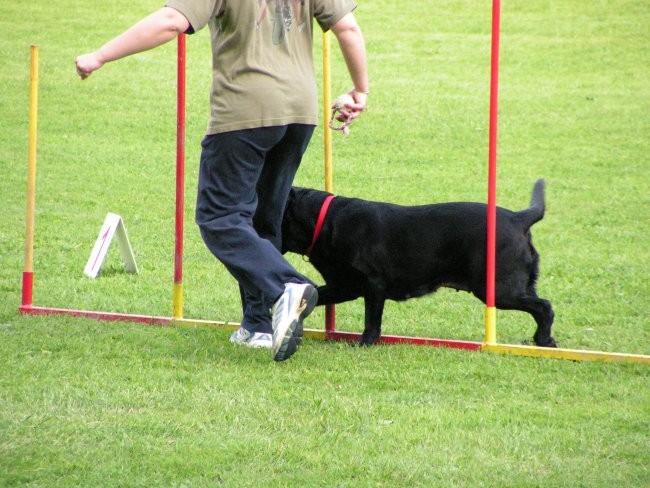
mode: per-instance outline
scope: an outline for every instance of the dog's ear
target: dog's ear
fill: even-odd
[[[292,186],[289,191],[285,204],[285,213],[295,201],[296,197],[296,187]]]
[[[291,187],[285,205],[282,223],[282,245],[281,250],[282,254],[293,250],[295,245],[293,242],[294,227],[293,223],[295,219],[294,215],[296,195],[296,191],[295,187]]]
[[[288,196],[282,223],[282,253],[291,252],[301,254],[305,252],[310,244],[314,226],[309,208],[305,199],[309,192],[306,188],[292,187]]]

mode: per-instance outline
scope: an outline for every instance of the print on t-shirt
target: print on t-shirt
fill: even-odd
[[[297,25],[298,32],[302,32],[306,24],[304,18],[304,8],[305,0],[258,0],[258,6],[263,9],[255,26],[258,30],[262,22],[266,20],[272,23],[273,27],[272,42],[276,45],[280,44],[283,40],[286,33],[290,31],[295,21]]]

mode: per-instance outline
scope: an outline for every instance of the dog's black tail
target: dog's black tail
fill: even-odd
[[[528,208],[517,213],[517,217],[526,231],[534,224],[543,218],[545,211],[545,182],[542,178],[536,181],[534,186],[529,208]]]

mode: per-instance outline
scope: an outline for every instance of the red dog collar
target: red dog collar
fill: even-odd
[[[317,221],[314,231],[312,240],[310,245],[306,251],[304,255],[308,258],[310,255],[317,240],[319,236],[326,216],[331,202],[335,197],[334,195],[328,195],[324,201],[321,207]]]

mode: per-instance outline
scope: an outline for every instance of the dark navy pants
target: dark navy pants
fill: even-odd
[[[281,230],[282,218],[290,188],[314,129],[312,125],[293,124],[285,126],[266,127],[234,131],[206,136],[202,143],[202,148],[195,218],[207,247],[225,266],[240,284],[243,313],[242,326],[251,331],[271,332],[269,309],[284,290],[284,283],[306,283],[311,281],[295,270],[283,257],[280,251],[282,242]]]

